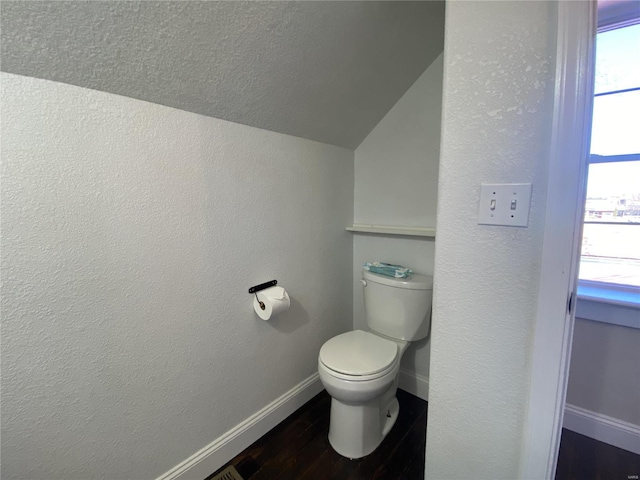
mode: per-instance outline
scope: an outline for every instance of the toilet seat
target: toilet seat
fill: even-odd
[[[319,359],[320,363],[335,377],[355,381],[369,380],[381,377],[389,373],[398,364],[398,346],[393,341],[385,339],[374,334],[360,330],[355,330],[337,336],[327,341],[320,350]]]

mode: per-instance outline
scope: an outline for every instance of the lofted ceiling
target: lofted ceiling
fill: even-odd
[[[126,96],[261,128],[354,149],[443,50],[444,22],[444,1],[293,1],[50,1],[3,1],[1,11],[1,69],[7,72],[57,81]]]

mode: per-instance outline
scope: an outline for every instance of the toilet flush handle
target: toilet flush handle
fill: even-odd
[[[362,279],[360,281],[363,287],[366,287],[367,285],[367,284],[366,280]]]

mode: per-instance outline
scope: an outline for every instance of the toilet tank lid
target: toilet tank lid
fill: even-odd
[[[433,277],[431,276],[417,274],[413,274],[406,278],[395,278],[374,273],[363,269],[363,279],[380,284],[400,288],[415,290],[433,290]]]

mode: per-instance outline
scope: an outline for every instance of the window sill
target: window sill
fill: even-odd
[[[578,289],[578,299],[576,309],[576,318],[584,319],[617,325],[640,329],[640,295],[636,289],[619,289],[588,282],[580,282]]]

